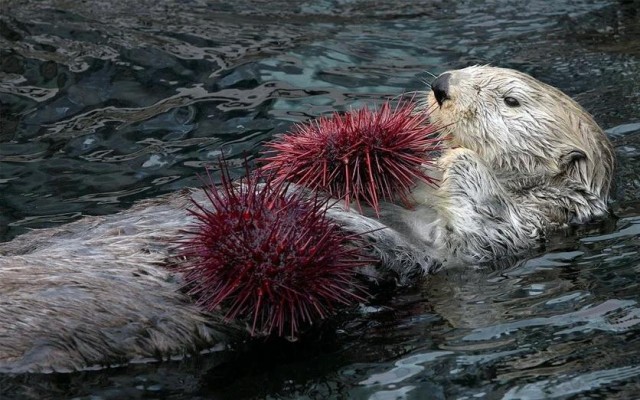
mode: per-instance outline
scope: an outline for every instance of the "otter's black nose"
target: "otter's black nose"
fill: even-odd
[[[443,102],[449,98],[449,82],[451,74],[449,73],[444,73],[440,75],[432,82],[431,87],[437,102],[441,106]]]

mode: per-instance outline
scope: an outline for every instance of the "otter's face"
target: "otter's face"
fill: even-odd
[[[548,178],[565,175],[582,182],[591,190],[603,198],[607,198],[614,162],[612,148],[606,136],[594,121],[592,117],[564,93],[525,74],[514,70],[484,66],[475,66],[446,72],[434,80],[427,99],[431,122],[443,127],[445,133],[450,135],[453,146],[468,148],[479,154],[489,165],[498,170]]]

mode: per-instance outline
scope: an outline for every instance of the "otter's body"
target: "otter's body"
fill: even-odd
[[[566,95],[517,71],[488,67],[472,67],[443,74],[435,81],[424,105],[434,123],[442,125],[453,147],[445,151],[439,161],[443,177],[438,188],[419,187],[412,193],[418,204],[412,209],[382,203],[379,218],[369,217],[333,204],[327,215],[341,223],[347,230],[364,233],[381,264],[367,273],[392,272],[405,279],[451,264],[482,262],[516,255],[536,245],[547,232],[573,221],[582,222],[605,215],[614,161],[610,142],[590,116]],[[243,329],[223,321],[220,316],[202,313],[180,292],[181,280],[170,267],[178,261],[172,250],[181,230],[193,222],[187,210],[190,196],[204,205],[203,191],[196,189],[141,203],[129,210],[107,217],[89,217],[59,228],[35,231],[0,245],[0,372],[71,370],[100,365],[111,365],[146,358],[164,358],[222,348],[245,335]]]
[[[34,231],[0,245],[0,373],[70,371],[90,367],[115,365],[138,360],[176,357],[206,351],[225,350],[232,340],[242,338],[243,331],[232,324],[222,323],[222,317],[203,313],[180,292],[180,279],[168,269],[174,241],[191,218],[187,211],[190,193],[183,191],[167,197],[143,202],[129,210],[105,217],[90,217],[56,228]]]

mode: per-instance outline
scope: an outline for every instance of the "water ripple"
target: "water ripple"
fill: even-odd
[[[582,325],[565,330],[555,331],[555,335],[567,334],[575,331],[586,332],[593,330],[599,330],[613,332],[623,332],[640,323],[640,309],[632,307],[637,302],[629,300],[618,300],[612,299],[597,305],[590,306],[578,311],[545,318],[535,318],[512,322],[473,330],[471,334],[464,336],[463,340],[476,341],[486,341],[498,338],[515,332],[524,328],[540,326],[564,326],[578,324]]]
[[[395,363],[395,367],[385,372],[371,375],[365,380],[358,382],[362,385],[388,385],[401,382],[423,371],[425,367],[421,364],[429,363],[441,357],[453,354],[453,352],[441,351],[442,352],[421,353],[400,360]]]
[[[44,398],[55,392],[68,397],[123,398],[351,398],[355,399],[416,398],[453,399],[588,396],[637,398],[640,334],[639,290],[640,140],[640,22],[636,2],[610,0],[504,1],[235,0],[126,1],[0,0],[0,241],[30,229],[67,223],[83,215],[115,213],[138,200],[202,183],[195,176],[221,156],[228,157],[234,177],[242,172],[241,162],[258,154],[264,141],[309,118],[393,98],[405,92],[425,90],[434,73],[478,63],[517,68],[558,87],[577,99],[607,131],[618,151],[617,186],[612,207],[620,219],[605,226],[584,227],[550,238],[544,253],[510,266],[443,271],[409,293],[397,295],[382,305],[386,311],[353,318],[335,339],[293,348],[289,359],[276,350],[219,368],[205,356],[196,360],[64,376],[0,377],[3,398]]]
[[[519,399],[539,400],[544,399],[562,398],[590,391],[594,389],[620,381],[623,381],[640,375],[640,366],[628,366],[612,369],[595,371],[575,376],[569,375],[562,375],[552,379],[543,380],[533,383],[515,387],[511,389],[502,397],[504,400]]]

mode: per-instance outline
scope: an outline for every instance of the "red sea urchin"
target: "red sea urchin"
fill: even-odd
[[[221,186],[210,184],[204,189],[208,199],[206,206],[193,201],[195,208],[190,211],[196,222],[182,243],[181,250],[185,260],[180,269],[184,276],[188,293],[196,298],[198,304],[208,311],[222,309],[228,319],[244,319],[251,327],[251,333],[287,335],[295,337],[301,327],[328,316],[339,306],[352,304],[363,299],[363,293],[355,280],[356,269],[372,261],[363,257],[358,237],[346,233],[336,224],[326,217],[326,201],[274,183],[268,179],[261,183],[260,174],[247,175],[239,184],[232,183],[223,164]]]
[[[284,135],[266,145],[263,170],[275,172],[277,183],[288,181],[316,190],[321,190],[336,198],[344,198],[347,204],[354,199],[360,206],[360,200],[364,200],[378,212],[379,198],[390,200],[398,198],[406,205],[410,205],[410,190],[418,180],[431,184],[435,181],[426,173],[425,167],[433,163],[429,153],[440,148],[436,127],[427,123],[428,113],[416,113],[408,102],[393,108],[386,102],[378,111],[364,108],[341,115],[336,113],[329,117],[321,117],[313,123],[295,126],[292,132]]]

